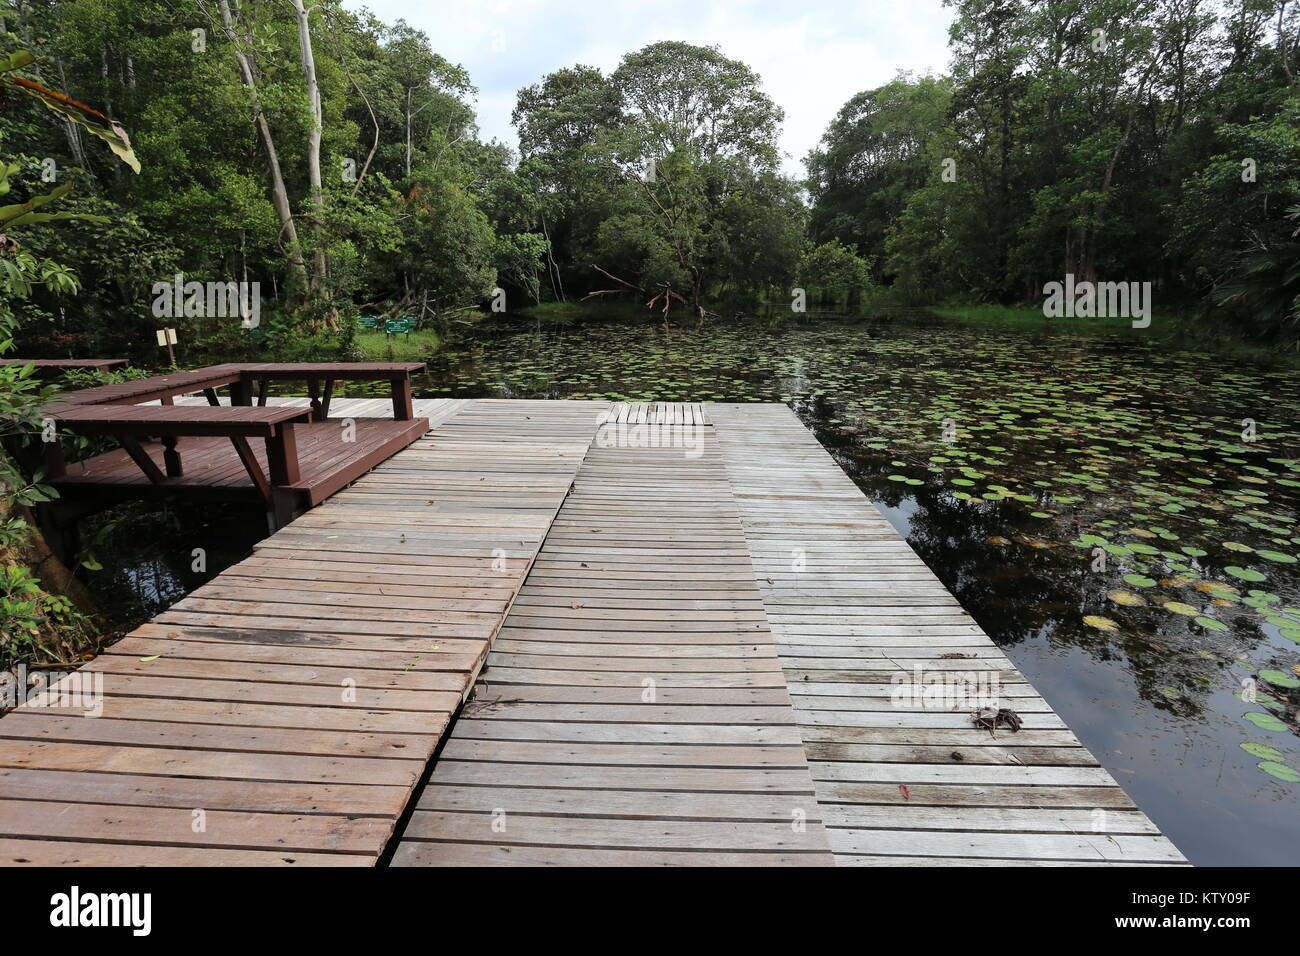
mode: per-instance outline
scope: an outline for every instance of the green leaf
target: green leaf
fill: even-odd
[[[67,194],[74,187],[70,181],[58,187],[48,194],[33,197],[24,203],[7,205],[0,207],[0,229],[20,220],[34,210]]]
[[[1254,756],[1267,760],[1280,761],[1284,759],[1284,754],[1272,747],[1267,745],[1251,742],[1244,742],[1239,745],[1241,749]]]
[[[1300,680],[1283,672],[1269,669],[1259,671],[1259,676],[1265,681],[1278,687],[1289,688],[1293,688],[1300,687]]]
[[[1300,772],[1285,764],[1271,761],[1263,761],[1258,764],[1259,769],[1281,780],[1294,783],[1300,781]]]
[[[1286,730],[1286,726],[1283,722],[1273,715],[1259,712],[1252,712],[1244,715],[1244,718],[1261,729],[1276,732],[1281,732]]]
[[[8,54],[7,59],[7,63],[0,64],[0,72],[8,72],[22,68],[34,62],[37,58],[31,53],[25,50],[21,50]]]
[[[63,94],[49,89],[39,83],[19,77],[11,77],[0,82],[0,87],[20,91],[37,99],[52,111],[77,124],[104,141],[117,156],[136,173],[140,173],[140,164],[132,149],[127,133],[119,124],[90,107]]]
[[[29,213],[4,224],[9,227],[33,225],[51,221],[70,220],[78,220],[106,224],[112,222],[109,218],[97,215],[67,212],[60,212],[56,213]]]
[[[1237,566],[1229,566],[1224,569],[1226,573],[1245,581],[1254,582],[1261,582],[1266,580],[1266,575],[1252,569],[1248,569]]]

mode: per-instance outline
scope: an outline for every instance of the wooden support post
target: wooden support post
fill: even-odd
[[[322,406],[318,395],[319,389],[319,379],[309,377],[306,381],[311,410],[312,412],[311,419],[312,423],[321,421],[323,417],[321,411]]]
[[[45,480],[56,479],[66,475],[66,464],[60,440],[56,434],[54,440],[49,442],[42,441],[43,451],[44,476]]]
[[[205,388],[203,393],[210,406],[216,407],[220,407],[220,400],[215,388]]]
[[[162,436],[161,440],[164,447],[164,460],[167,476],[172,477],[179,477],[183,475],[181,458],[176,449],[179,440],[174,436]]]
[[[411,383],[409,376],[404,376],[392,379],[392,397],[395,420],[411,421],[414,417]]]
[[[269,390],[269,379],[264,378],[259,381],[257,393],[257,407],[266,407]]]
[[[164,482],[165,477],[157,465],[134,437],[128,436],[119,436],[118,439],[124,449],[132,459],[153,484],[160,484]]]
[[[231,400],[231,404],[239,406],[248,406],[252,404],[252,383],[250,378],[241,375],[240,379],[230,384]]]
[[[272,494],[273,496],[270,509],[270,517],[273,530],[277,530],[292,522],[296,508],[296,492],[286,488],[274,488]]]
[[[277,488],[297,483],[300,479],[300,473],[294,423],[283,423],[278,426],[275,436],[265,439],[271,484]]]
[[[328,419],[330,406],[332,398],[335,383],[333,379],[327,379],[324,385],[324,389],[321,404],[321,420]]]
[[[238,455],[255,487],[264,500],[269,505],[272,501],[272,489],[246,438],[242,436],[231,436],[231,440]]]

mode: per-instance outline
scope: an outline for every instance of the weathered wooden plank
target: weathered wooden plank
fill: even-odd
[[[894,865],[914,858],[935,865],[965,865],[982,860],[1074,863],[1181,862],[1182,858],[1015,668],[784,406],[708,406],[739,509],[756,577],[779,652],[837,862],[849,865]],[[969,713],[991,700],[1015,710],[1025,722],[1019,733],[978,731]],[[898,687],[918,677],[948,692],[931,703]]]
[[[734,865],[828,863],[830,858],[790,700],[711,430],[701,427],[699,456],[684,456],[680,447],[621,445],[622,434],[603,430],[597,437],[500,632],[499,640],[430,777],[393,858],[394,865],[476,864],[526,860],[535,865],[730,863]],[[667,419],[692,419],[690,408],[632,404],[612,408],[611,422],[668,430]],[[715,602],[698,601],[688,589],[704,575]],[[688,524],[707,500],[708,525]]]
[[[426,438],[268,540],[255,554],[184,599],[82,669],[103,681],[102,716],[91,721],[37,700],[0,720],[0,850],[16,863],[50,864],[106,862],[121,864],[271,865],[304,862],[371,864],[377,859],[449,720],[464,698],[595,433],[595,410],[584,406],[531,420],[515,406],[451,402],[460,410]],[[266,407],[96,406],[81,419],[159,423],[186,419],[228,428],[262,428],[303,416],[301,404]],[[337,437],[338,424],[299,425],[303,481],[353,454]],[[348,377],[356,368],[258,369],[258,374]],[[207,479],[236,482],[239,476],[230,470],[208,472]],[[429,478],[439,469],[462,477],[444,482]],[[495,477],[503,463],[511,468],[508,485]],[[503,443],[500,430],[528,440]],[[356,406],[340,401],[334,411],[348,413]],[[193,827],[195,807],[205,826]]]

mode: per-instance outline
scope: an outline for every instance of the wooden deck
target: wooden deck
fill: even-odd
[[[1177,864],[1183,860],[784,406],[559,402],[415,402],[434,427],[424,438],[262,543],[253,554],[82,668],[105,679],[103,717],[29,704],[0,719],[0,864],[373,864],[389,846],[394,865],[517,864],[773,864],[790,865]],[[1025,719],[1020,732],[975,730],[967,709],[896,707],[893,679],[919,666],[925,675],[997,674],[1002,700]],[[392,404],[389,399],[335,402],[335,415],[362,415]],[[444,735],[426,787],[416,788]]]
[[[425,402],[425,413],[448,421],[410,449],[261,544],[255,553],[126,638],[81,670],[103,676],[104,715],[91,719],[64,708],[28,704],[0,719],[0,864],[369,865],[379,857],[447,723],[466,695],[594,432],[596,409],[575,405],[533,408],[531,403],[497,403],[484,407]]]
[[[89,509],[124,499],[183,495],[202,499],[247,500],[266,507],[273,528],[281,528],[298,512],[315,506],[424,434],[429,422],[414,415],[410,376],[425,368],[424,363],[254,363],[217,365],[57,394],[41,411],[61,434],[114,439],[121,447],[67,466],[61,442],[42,443],[40,450],[17,448],[14,453],[31,473],[42,466],[48,483],[60,489],[60,499],[43,506],[38,517],[48,536],[65,552],[64,530]],[[330,421],[329,414],[336,381],[371,381],[389,384],[391,420],[353,416]],[[268,387],[273,382],[302,382],[307,393],[306,408],[268,407]],[[201,391],[203,405],[186,399]],[[254,451],[249,439],[261,439],[262,448]],[[224,402],[218,391],[230,389]]]
[[[791,412],[783,405],[709,405],[743,522],[755,573],[782,660],[837,862],[850,865],[1171,864],[1184,859],[1115,782]],[[969,707],[897,707],[891,699],[895,674],[915,674],[918,666],[927,680],[953,674],[997,675],[999,695],[1025,722],[1017,733],[974,729]]]
[[[598,434],[496,643],[472,700],[461,715],[392,859],[395,865],[752,864],[817,865],[832,862],[794,716],[752,572],[740,523],[712,429],[692,425],[661,427],[659,447],[601,447],[619,438],[612,424]]]
[[[165,476],[165,445],[160,441],[141,442],[140,447],[164,475],[152,482],[125,448],[113,450],[79,463],[68,464],[65,475],[51,481],[65,500],[158,498],[179,493],[205,500],[234,500],[261,501],[261,494],[241,460],[232,450],[230,438],[223,435],[216,437],[186,437],[176,444],[184,463],[184,474],[176,477]],[[345,441],[343,422],[335,420],[295,426],[300,478],[287,486],[296,492],[299,508],[311,508],[411,443],[426,431],[425,421],[358,420],[353,441]],[[248,445],[265,475],[271,472],[266,446],[260,442]],[[110,411],[113,406],[90,406],[88,412]],[[202,406],[190,410],[196,415],[208,410]],[[266,411],[255,407],[243,410],[249,412]]]
[[[127,359],[121,358],[99,359],[31,359],[11,358],[9,359],[0,359],[0,367],[13,366],[32,365],[39,376],[52,377],[70,371],[111,371],[124,368],[129,364]]]

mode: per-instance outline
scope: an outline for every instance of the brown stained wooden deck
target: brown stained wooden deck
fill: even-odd
[[[60,444],[45,445],[42,452],[48,483],[59,489],[62,500],[43,509],[45,523],[54,530],[84,511],[106,502],[182,494],[196,498],[248,500],[264,504],[279,528],[297,511],[314,506],[421,436],[429,423],[413,414],[410,375],[424,368],[424,363],[254,363],[213,366],[64,393],[46,407],[45,414],[67,433],[115,438],[121,447],[67,467]],[[391,392],[386,419],[352,417],[332,421],[328,418],[336,380],[388,382]],[[268,405],[267,385],[272,381],[304,382],[308,396],[306,411]],[[184,397],[200,391],[205,395],[201,405]],[[217,390],[226,386],[231,393],[223,402]],[[262,439],[254,450],[249,438]]]
[[[38,375],[49,377],[61,374],[68,371],[110,371],[126,367],[130,363],[124,358],[76,359],[12,359],[0,359],[0,367],[11,366],[32,365]]]
[[[125,449],[116,449],[82,462],[69,464],[65,475],[52,481],[64,500],[113,500],[162,497],[177,494],[211,500],[261,500],[261,494],[226,436],[213,437],[185,437],[176,444],[184,464],[184,474],[152,482]],[[345,423],[341,419],[295,426],[300,479],[287,486],[296,492],[301,508],[314,506],[410,444],[426,431],[425,420],[397,421],[374,419],[355,422],[353,441],[345,441]],[[141,449],[165,472],[164,445],[160,441],[141,442]],[[264,473],[270,473],[266,446],[259,442],[249,445]],[[209,410],[202,406],[188,409],[189,414],[201,414]],[[267,409],[227,409],[223,412],[259,412]],[[99,412],[118,406],[92,406],[86,411]]]

